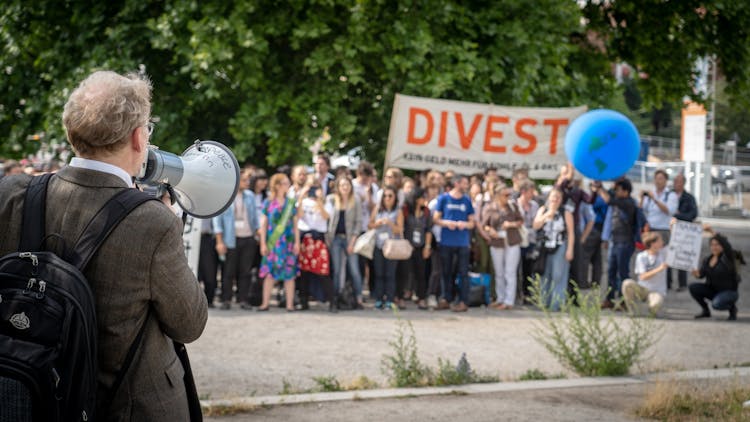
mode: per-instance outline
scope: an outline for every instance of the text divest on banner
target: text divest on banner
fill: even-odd
[[[567,162],[563,147],[565,132],[572,121],[588,109],[584,106],[560,108],[513,107],[416,97],[397,94],[394,101],[385,162],[387,166],[416,170],[433,169],[443,171],[451,170],[466,174],[478,173],[491,166],[506,172],[521,167],[528,167],[531,178],[553,178],[557,176],[560,166]]]

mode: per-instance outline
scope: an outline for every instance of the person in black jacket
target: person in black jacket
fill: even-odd
[[[697,278],[706,278],[705,283],[693,283],[689,285],[690,294],[698,303],[703,310],[694,318],[706,318],[712,316],[705,299],[711,300],[713,308],[717,310],[729,310],[729,320],[736,320],[737,314],[736,302],[738,298],[738,285],[740,278],[737,263],[744,264],[744,260],[741,255],[735,252],[725,236],[713,233],[710,227],[706,226],[706,230],[710,231],[713,235],[710,241],[711,254],[704,259],[700,269],[693,269],[692,274]]]
[[[674,178],[673,187],[673,192],[678,195],[678,211],[673,215],[674,219],[682,221],[692,222],[697,218],[698,210],[695,197],[685,190],[685,177],[683,174],[679,174]],[[683,270],[677,270],[678,276],[678,284],[677,291],[684,290],[687,285],[687,272]],[[671,281],[672,277],[668,277],[668,281]],[[672,287],[669,282],[668,289]]]

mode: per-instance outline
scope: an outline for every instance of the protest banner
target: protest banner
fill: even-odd
[[[698,268],[701,250],[703,228],[701,224],[681,221],[677,221],[671,228],[670,242],[667,248],[666,262],[669,267],[687,271]]]
[[[415,97],[396,94],[394,102],[385,161],[385,165],[414,170],[434,169],[441,171],[451,170],[465,174],[479,173],[492,166],[506,174],[516,168],[525,167],[529,169],[530,177],[552,179],[558,175],[560,166],[568,162],[563,146],[566,129],[574,119],[588,110],[585,106],[558,108],[514,107]]]

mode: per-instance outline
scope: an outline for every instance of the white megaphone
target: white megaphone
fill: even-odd
[[[179,156],[160,150],[153,145],[149,146],[148,155],[136,180],[137,184],[159,187],[165,186],[175,200],[186,213],[197,218],[209,218],[220,214],[233,203],[239,184],[239,165],[233,153],[224,145],[214,141],[202,141],[198,140]]]

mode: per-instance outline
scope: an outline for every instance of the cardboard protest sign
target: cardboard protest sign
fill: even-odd
[[[698,268],[699,264],[701,250],[703,229],[702,224],[679,221],[672,226],[671,231],[670,242],[667,248],[666,262],[669,267],[678,269],[688,271]]]
[[[586,112],[586,106],[558,108],[512,107],[415,97],[397,94],[394,101],[385,165],[416,170],[433,169],[441,171],[452,170],[459,173],[470,174],[484,171],[487,167],[494,167],[506,174],[516,168],[527,167],[532,178],[556,178],[560,167],[568,161],[563,148],[566,129],[575,118]]]

